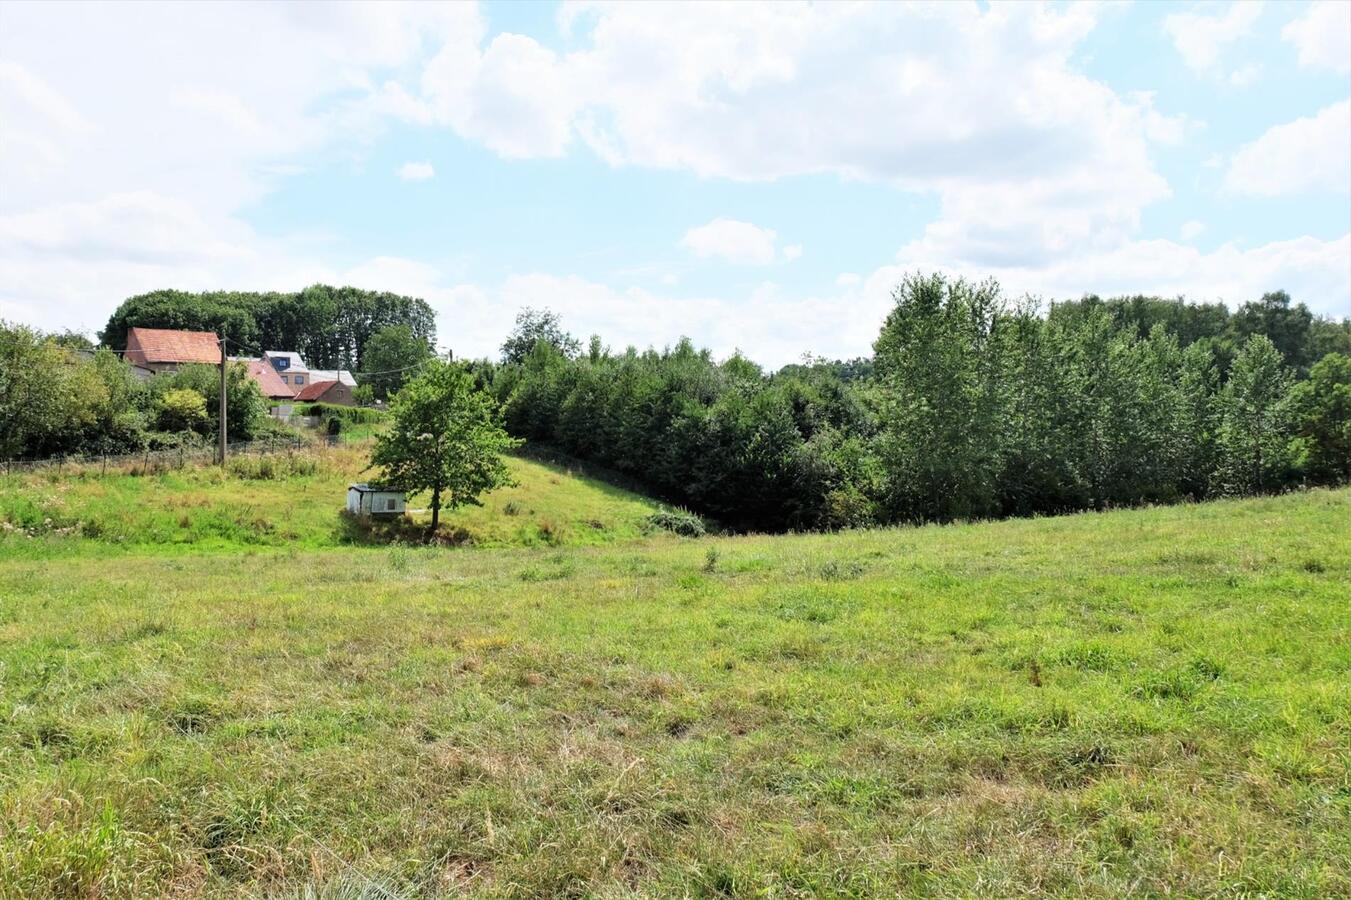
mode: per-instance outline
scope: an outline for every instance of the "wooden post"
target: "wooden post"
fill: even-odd
[[[219,407],[219,463],[221,467],[225,467],[227,452],[227,358],[226,338],[222,336],[219,341],[220,349],[220,384]]]

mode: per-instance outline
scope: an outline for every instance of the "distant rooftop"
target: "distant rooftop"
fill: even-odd
[[[351,387],[356,387],[357,383],[352,373],[348,370],[322,370],[314,369],[310,370],[311,380],[316,382],[329,381],[336,381]]]
[[[218,363],[220,358],[219,340],[215,333],[151,328],[134,327],[127,329],[126,360],[139,365],[150,363]]]
[[[308,373],[309,369],[299,353],[291,351],[266,350],[263,355],[276,369],[291,372]],[[282,365],[278,365],[278,361],[282,361]]]

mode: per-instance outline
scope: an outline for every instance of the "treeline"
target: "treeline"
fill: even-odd
[[[27,459],[69,454],[113,454],[181,445],[218,434],[219,368],[211,365],[190,365],[143,382],[120,356],[106,349],[89,351],[77,337],[45,335],[29,327],[0,321],[0,459]],[[276,426],[266,414],[266,402],[243,364],[234,364],[227,373],[228,438],[233,441],[258,439]]]
[[[1314,317],[1283,294],[1271,294],[1230,314],[1226,308],[1144,298],[1061,303],[1046,313],[1004,300],[997,285],[914,275],[899,286],[870,361],[810,362],[769,373],[739,355],[720,363],[685,340],[665,351],[611,353],[594,337],[585,352],[547,316],[527,314],[504,346],[504,363],[481,370],[480,377],[501,403],[509,431],[636,477],[664,496],[736,528],[774,531],[1044,513],[1275,490],[1302,483],[1337,484],[1351,477],[1351,327]]]
[[[423,299],[353,288],[314,285],[298,292],[248,292],[226,291],[195,293],[164,289],[127,298],[112,315],[99,337],[104,345],[117,350],[125,349],[128,328],[143,327],[222,332],[239,348],[298,351],[312,368],[363,370],[368,345],[377,333],[402,325],[421,347],[431,348],[435,340],[435,313]]]

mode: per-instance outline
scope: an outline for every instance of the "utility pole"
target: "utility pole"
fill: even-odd
[[[227,348],[223,328],[222,327],[222,336],[219,340],[220,352],[219,432],[219,465],[224,468],[226,462],[227,448]]]

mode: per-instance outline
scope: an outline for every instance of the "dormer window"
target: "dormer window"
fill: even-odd
[[[300,375],[295,375],[295,385],[304,385],[304,377]]]

